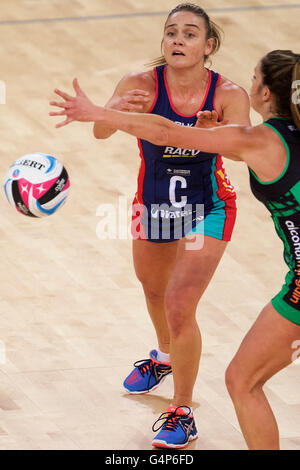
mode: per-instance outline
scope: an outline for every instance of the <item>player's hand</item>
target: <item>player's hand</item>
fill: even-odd
[[[64,101],[59,102],[55,101],[51,101],[50,105],[55,107],[62,108],[62,110],[48,113],[51,116],[66,116],[65,120],[56,125],[56,129],[62,127],[74,121],[87,122],[91,122],[95,121],[100,118],[102,108],[93,104],[84,92],[83,92],[78,83],[76,77],[73,81],[73,86],[75,93],[74,97],[60,90],[56,89],[54,91],[57,95],[61,97]]]
[[[211,111],[200,111],[197,115],[197,120],[196,127],[201,128],[207,128],[220,127],[228,124],[228,120],[220,122],[218,122],[218,116],[217,112],[215,110]]]
[[[147,104],[150,100],[149,96],[149,92],[142,90],[138,89],[134,89],[127,92],[121,97],[120,97],[118,101],[113,104],[112,108],[120,111],[131,112],[143,112],[145,104]]]

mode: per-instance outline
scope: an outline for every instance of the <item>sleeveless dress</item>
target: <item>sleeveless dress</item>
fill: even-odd
[[[230,241],[236,217],[236,194],[225,172],[221,155],[202,152],[198,149],[190,150],[169,146],[158,146],[142,139],[138,139],[141,161],[137,192],[133,202],[132,235],[134,239],[142,239],[160,243],[175,241],[192,233],[207,235],[217,239]],[[149,112],[168,118],[180,126],[195,126],[197,121],[197,113],[202,110],[214,110],[214,104],[216,88],[221,78],[219,74],[209,70],[209,79],[204,99],[197,112],[192,115],[185,115],[177,111],[172,102],[166,76],[167,65],[155,67],[154,72],[156,80],[156,96],[152,107]]]
[[[295,126],[292,120],[281,118],[272,118],[264,123],[279,135],[285,146],[287,153],[287,160],[285,168],[282,174],[276,179],[270,182],[261,182],[250,168],[250,183],[252,191],[256,198],[262,202],[269,211],[273,220],[277,234],[283,243],[284,248],[283,257],[289,269],[285,279],[285,283],[279,293],[273,298],[271,302],[276,311],[283,316],[294,323],[300,325],[300,132]]]

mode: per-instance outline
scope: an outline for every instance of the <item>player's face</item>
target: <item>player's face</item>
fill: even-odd
[[[197,64],[204,64],[204,56],[209,55],[212,51],[214,39],[206,39],[207,33],[205,21],[200,17],[190,12],[178,12],[171,16],[168,20],[165,26],[163,44],[164,55],[168,64],[176,68],[184,68],[193,66]]]
[[[260,61],[255,68],[254,70],[254,74],[252,78],[252,84],[250,94],[251,105],[253,109],[259,113],[262,109],[262,107],[264,103],[263,97],[265,92],[265,87],[263,84],[263,77],[261,72]]]

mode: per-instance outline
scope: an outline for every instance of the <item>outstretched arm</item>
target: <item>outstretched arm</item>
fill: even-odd
[[[127,113],[117,112],[106,110],[101,110],[101,119],[115,125],[121,130],[135,136],[146,140],[160,146],[165,146],[169,145],[189,149],[198,149],[204,152],[213,153],[218,153],[234,160],[242,158],[244,150],[252,146],[252,127],[247,127],[234,125],[230,125],[208,129],[180,126],[169,120],[158,115],[140,114],[141,115],[133,114],[127,115]]]
[[[249,127],[233,125],[209,129],[191,128],[178,125],[160,116],[149,114],[130,113],[108,109],[94,105],[80,88],[76,78],[72,83],[77,96],[73,97],[56,89],[55,92],[64,99],[64,102],[51,102],[51,105],[57,106],[63,110],[56,112],[51,112],[50,116],[66,116],[66,120],[55,126],[61,127],[74,121],[89,122],[101,122],[105,125],[125,132],[140,138],[144,139],[161,146],[170,145],[188,149],[197,149],[211,153],[219,153],[229,158],[243,155],[244,149],[252,146],[253,128]]]

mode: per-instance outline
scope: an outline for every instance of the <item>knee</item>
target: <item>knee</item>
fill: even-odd
[[[185,291],[184,290],[181,292],[177,292],[175,293],[171,291],[166,294],[165,299],[165,306],[166,318],[168,323],[169,329],[171,334],[176,337],[185,332],[195,321],[195,316],[192,309]]]
[[[145,281],[143,282],[142,283],[141,281],[144,292],[146,300],[152,304],[162,304],[164,303],[165,291],[161,286],[158,286],[153,283]]]
[[[262,388],[265,382],[259,375],[250,375],[247,370],[244,366],[233,359],[233,360],[229,365],[226,371],[225,376],[225,381],[228,392],[233,401],[237,401],[242,399],[248,395]]]
[[[236,367],[234,362],[231,362],[228,367],[225,373],[225,383],[229,394],[233,399],[238,393],[238,391],[242,389],[242,383],[241,376],[239,372],[238,367]]]
[[[228,392],[231,398],[234,402],[240,399],[246,395],[250,392],[248,380],[247,380],[243,371],[241,367],[236,363],[233,360],[228,367],[225,373],[225,381]]]

